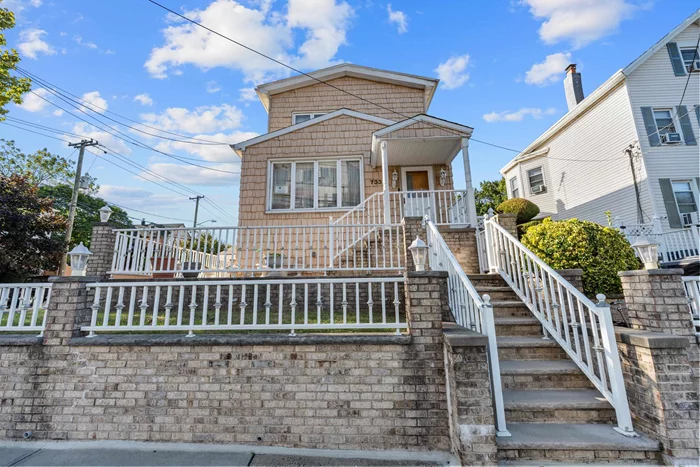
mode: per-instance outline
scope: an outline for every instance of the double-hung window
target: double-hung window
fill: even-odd
[[[530,188],[530,192],[533,194],[541,193],[546,190],[544,182],[543,170],[541,166],[533,169],[527,171]]]
[[[512,177],[509,181],[511,193],[511,197],[514,198],[518,198],[519,196],[519,190],[517,177]]]
[[[657,131],[662,143],[667,144],[676,144],[682,142],[676,126],[672,109],[668,108],[654,108],[653,111],[654,120],[657,130]]]
[[[700,71],[700,50],[693,47],[681,47],[680,50],[681,57],[687,73],[695,72]]]
[[[362,166],[361,159],[354,159],[298,161],[279,161],[271,162],[270,186],[269,190],[270,210],[331,210],[356,207],[362,200]]]
[[[328,112],[320,112],[310,113],[306,112],[308,113],[294,113],[293,116],[293,124],[298,124],[321,116],[326,114]]]
[[[672,187],[676,203],[681,219],[682,225],[690,225],[693,223],[692,214],[698,212],[698,207],[691,180],[672,180]]]

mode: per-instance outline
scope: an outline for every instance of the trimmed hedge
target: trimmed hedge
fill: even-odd
[[[539,214],[540,210],[538,206],[528,200],[521,198],[513,198],[508,200],[507,200],[497,206],[496,210],[498,213],[511,214],[516,214],[516,223],[520,225],[529,221]]]
[[[517,225],[518,233],[520,237],[526,233],[528,229],[543,222],[545,218],[540,218],[542,219],[537,219]],[[546,219],[550,219],[548,216]]]
[[[583,270],[583,284],[586,295],[593,296],[598,293],[615,294],[622,292],[621,282],[617,274],[619,271],[639,269],[640,264],[631,246],[622,233],[610,227],[604,227],[596,223],[574,219],[559,221],[544,219],[541,224],[530,226],[522,237],[521,242],[554,269],[564,269],[579,268]]]

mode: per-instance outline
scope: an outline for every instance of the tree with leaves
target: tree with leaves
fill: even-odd
[[[66,218],[56,211],[51,200],[40,196],[38,187],[32,185],[25,177],[14,175],[10,177],[0,177],[0,282],[12,282],[21,281],[44,270],[56,270],[59,264],[63,250],[63,236],[66,226]]]
[[[497,181],[482,181],[478,189],[474,191],[477,214],[481,216],[486,214],[490,208],[496,210],[496,207],[506,200],[507,200],[507,194],[505,180],[503,177]]]
[[[9,10],[5,8],[0,8],[0,121],[4,120],[4,117],[9,111],[5,108],[8,103],[12,102],[18,105],[22,103],[22,95],[28,92],[31,87],[31,81],[27,78],[19,78],[11,74],[11,70],[14,70],[20,59],[19,55],[15,49],[10,49],[4,48],[7,44],[5,36],[2,31],[10,29],[15,26],[15,18],[13,13]]]
[[[26,177],[28,182],[35,186],[41,186],[49,184],[66,183],[72,183],[75,176],[74,166],[73,162],[61,156],[50,153],[47,149],[41,149],[31,154],[26,154],[16,147],[15,141],[0,139],[0,176],[9,177],[14,174],[21,174]]]

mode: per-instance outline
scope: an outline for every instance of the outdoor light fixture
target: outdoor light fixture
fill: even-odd
[[[444,187],[446,183],[447,175],[447,173],[444,167],[442,168],[441,169],[439,175],[439,182],[441,187]]]
[[[395,168],[392,174],[392,188],[396,188],[397,187],[398,179],[399,175]]]
[[[113,211],[110,209],[108,205],[106,205],[99,209],[99,211],[100,221],[103,223],[107,223]]]
[[[419,272],[425,271],[425,269],[428,251],[428,245],[417,236],[416,238],[408,248],[412,255],[413,261],[415,266],[415,270]]]
[[[72,250],[68,254],[71,260],[71,270],[72,268],[71,276],[86,276],[86,267],[88,258],[93,254],[81,243]]]
[[[651,241],[645,236],[641,234],[631,246],[635,249],[638,255],[644,264],[645,269],[658,269],[659,266],[658,261],[658,248],[659,244],[653,241]]]

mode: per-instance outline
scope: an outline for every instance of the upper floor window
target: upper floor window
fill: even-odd
[[[700,71],[700,51],[693,47],[681,47],[680,49],[681,57],[687,73],[690,73],[694,71]]]
[[[654,120],[658,134],[663,144],[677,144],[681,143],[681,135],[678,133],[672,109],[661,109],[655,108],[653,111]]]
[[[517,177],[512,177],[509,181],[511,193],[512,198],[518,198],[519,196],[519,189],[518,184]]]
[[[317,112],[313,113],[294,113],[293,116],[293,124],[298,124],[321,116],[326,114],[328,112]]]
[[[354,207],[360,204],[362,200],[362,170],[361,159],[283,161],[271,163],[271,177],[268,192],[271,210],[341,209]]]
[[[546,191],[546,188],[544,182],[543,171],[542,167],[538,167],[527,171],[530,188],[530,192],[533,194],[542,193]]]
[[[676,203],[681,219],[682,225],[690,225],[694,223],[693,214],[697,212],[698,208],[693,188],[690,180],[672,180],[672,187]]]

